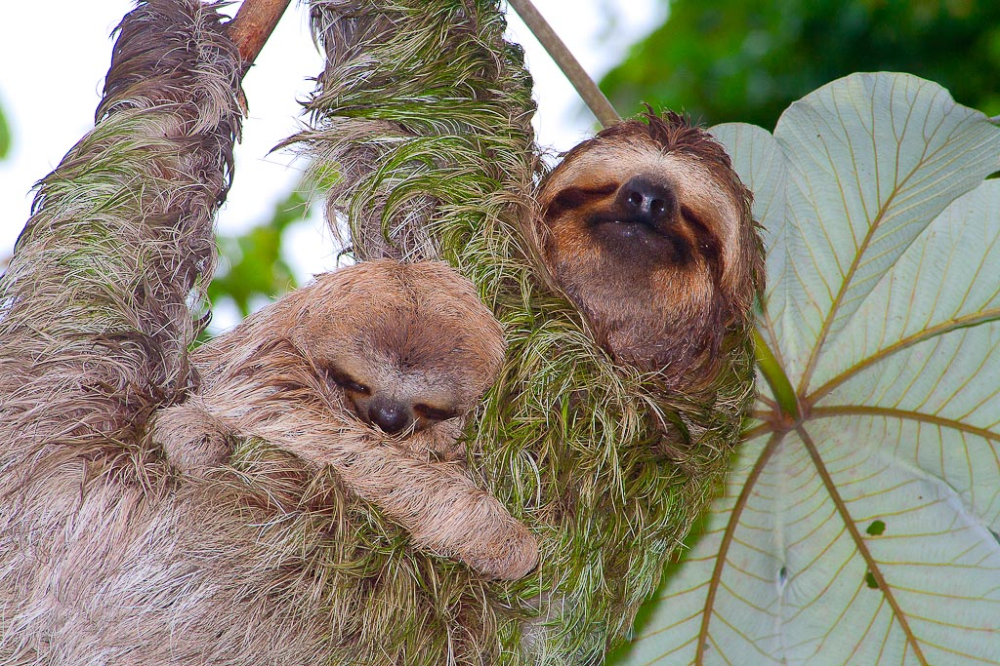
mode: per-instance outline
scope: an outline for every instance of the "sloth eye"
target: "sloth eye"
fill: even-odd
[[[697,232],[704,233],[709,233],[708,228],[699,217],[693,211],[693,210],[686,206],[681,206],[681,215],[695,228]]]
[[[579,208],[592,201],[613,194],[618,188],[617,184],[611,183],[589,187],[568,187],[559,192],[546,211],[547,216],[556,216],[567,211]]]
[[[697,240],[698,247],[705,258],[712,264],[717,266],[720,254],[720,244],[718,238],[711,232],[709,228],[691,209],[686,206],[681,206],[681,213],[690,225]]]
[[[336,384],[345,390],[366,395],[371,395],[371,389],[367,386],[354,380],[347,374],[334,367],[330,366],[324,369],[327,379]]]
[[[458,416],[458,413],[452,409],[445,409],[432,407],[422,403],[414,405],[413,409],[416,414],[426,419],[434,421],[444,421]]]
[[[371,393],[370,388],[362,384],[353,381],[349,381],[344,384],[345,388],[351,391],[361,393],[367,395]]]

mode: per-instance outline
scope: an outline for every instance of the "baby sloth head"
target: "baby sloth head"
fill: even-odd
[[[318,276],[314,283],[298,289],[251,316],[241,326],[203,346],[196,358],[203,377],[203,395],[215,412],[239,419],[241,431],[295,439],[290,432],[274,433],[280,422],[296,433],[304,428],[306,411],[343,423],[360,421],[395,436],[400,445],[422,456],[460,458],[464,453],[457,441],[463,426],[463,419],[497,376],[503,360],[504,344],[501,326],[478,298],[473,285],[445,264],[434,262],[405,264],[390,260],[369,261]],[[311,443],[308,432],[301,432],[301,455],[319,462],[326,455],[323,442]]]
[[[597,339],[616,359],[647,371],[660,371],[669,382],[692,382],[691,374],[712,375],[723,337],[730,325],[749,322],[754,295],[761,285],[762,263],[760,244],[750,214],[751,195],[738,178],[725,151],[711,136],[672,112],[662,118],[650,113],[640,120],[625,121],[574,147],[542,184],[539,195],[543,259],[556,282],[587,317]]]
[[[290,338],[332,391],[343,393],[345,406],[360,419],[390,434],[418,433],[468,413],[495,378],[502,361],[504,346],[501,327],[478,298],[472,285],[444,264],[429,262],[405,264],[384,260],[367,262],[318,278],[307,306],[297,314]]]
[[[493,382],[503,360],[504,343],[501,327],[478,298],[472,285],[443,263],[427,262],[408,264],[382,260],[367,262],[318,277],[315,284],[302,290],[304,298],[289,314],[287,336],[321,380],[321,386],[359,419],[393,435],[427,434],[441,437],[441,445],[454,439],[464,416]]]

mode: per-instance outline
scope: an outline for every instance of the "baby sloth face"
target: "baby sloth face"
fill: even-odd
[[[327,377],[343,390],[353,413],[363,421],[375,425],[387,434],[396,434],[406,431],[420,432],[432,425],[458,417],[468,410],[468,393],[460,388],[461,384],[450,381],[432,365],[428,365],[417,357],[423,350],[399,353],[399,348],[380,349],[374,345],[366,348],[364,354],[331,359],[326,367]]]
[[[673,113],[663,118],[650,114],[643,120],[628,120],[575,147],[541,185],[543,257],[554,279],[589,320],[598,341],[618,360],[676,380],[717,352],[726,328],[735,321],[746,321],[761,272],[759,246],[750,215],[751,196],[732,169],[728,156],[713,138]]]
[[[439,455],[458,455],[450,449],[461,428],[463,419],[496,377],[502,362],[504,346],[501,328],[487,308],[479,301],[471,284],[443,264],[427,262],[407,265],[389,261],[367,262],[318,278],[311,300],[314,305],[301,312],[292,334],[293,341],[324,381],[331,394],[342,396],[342,404],[357,418],[389,434],[407,437],[415,448],[432,450]]]

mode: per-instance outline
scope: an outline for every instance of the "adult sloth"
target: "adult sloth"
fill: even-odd
[[[599,662],[609,644],[621,637],[721,474],[753,392],[747,304],[722,317],[710,377],[695,371],[687,384],[615,359],[615,344],[592,334],[601,324],[558,268],[532,187],[538,172],[529,126],[530,91],[517,49],[502,41],[503,20],[492,2],[393,2],[386,11],[339,2],[315,2],[313,19],[330,58],[311,106],[321,126],[301,137],[342,171],[331,205],[355,223],[357,255],[369,259],[365,221],[375,220],[378,243],[403,255],[439,255],[467,273],[508,331],[508,362],[472,424],[471,471],[541,542],[538,571],[519,581],[491,582],[461,563],[423,552],[394,521],[344,488],[331,473],[315,473],[293,454],[252,439],[237,447],[229,464],[209,475],[187,476],[174,471],[147,428],[155,410],[185,401],[200,383],[186,352],[197,328],[190,314],[191,295],[212,268],[211,216],[225,192],[233,136],[238,126],[236,58],[212,11],[191,0],[159,0],[141,5],[123,25],[98,124],[45,183],[4,282],[2,323],[0,503],[0,656],[14,664],[577,663]],[[122,600],[92,599],[83,580],[100,580]],[[216,570],[238,588],[199,587]],[[739,189],[730,204],[745,232]],[[744,279],[756,287],[756,261],[748,262]],[[712,277],[729,265],[705,259]],[[578,210],[601,208],[591,192],[585,202]],[[701,223],[718,238],[727,227]]]
[[[524,580],[489,584],[480,595],[477,583],[448,581],[447,596],[434,592],[438,607],[433,624],[413,622],[381,631],[382,645],[400,663],[599,663],[608,647],[625,635],[642,600],[656,588],[663,568],[720,480],[753,396],[752,301],[763,286],[762,244],[750,215],[750,194],[737,177],[723,148],[709,135],[673,113],[626,121],[571,150],[547,176],[532,138],[530,84],[519,48],[503,41],[504,22],[494,2],[313,0],[313,29],[328,58],[308,107],[314,127],[295,138],[323,174],[338,170],[327,203],[329,221],[349,221],[344,237],[358,258],[444,258],[469,276],[508,332],[507,364],[475,425],[481,456],[471,458],[474,470],[498,498],[541,539],[540,569]]]

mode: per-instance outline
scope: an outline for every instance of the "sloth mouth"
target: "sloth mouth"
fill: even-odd
[[[676,235],[671,233],[668,225],[651,220],[648,216],[620,214],[614,211],[609,212],[596,214],[588,220],[588,226],[598,232],[623,238],[632,238],[641,239],[645,237],[657,237],[671,240]]]
[[[615,211],[594,214],[586,223],[598,241],[609,250],[632,263],[639,262],[644,258],[651,260],[659,256],[657,263],[665,259],[672,263],[682,263],[691,255],[691,248],[687,239],[664,220],[658,223],[643,215],[622,215]]]
[[[667,236],[662,230],[645,220],[632,218],[620,218],[616,217],[611,219],[597,222],[594,226],[601,227],[603,231],[613,233],[624,238],[629,238],[638,237],[647,234],[653,234],[661,236]]]

